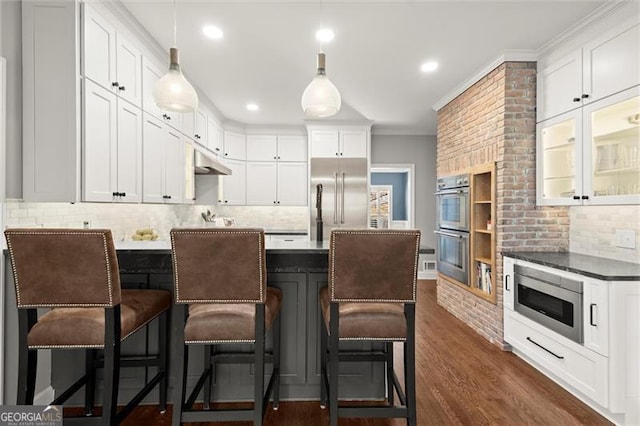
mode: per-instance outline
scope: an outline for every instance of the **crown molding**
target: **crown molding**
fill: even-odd
[[[481,79],[504,62],[526,62],[537,61],[538,55],[536,51],[528,50],[505,50],[503,53],[483,67],[469,78],[456,87],[435,103],[432,107],[435,111],[438,111]]]

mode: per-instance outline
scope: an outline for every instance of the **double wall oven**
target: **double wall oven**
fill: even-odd
[[[450,277],[464,284],[468,284],[469,276],[469,219],[470,213],[469,190],[469,174],[438,178],[436,197],[437,205],[437,230],[435,231],[437,243],[436,251],[438,271],[442,274]]]

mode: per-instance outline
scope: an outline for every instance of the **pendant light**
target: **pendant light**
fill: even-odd
[[[168,72],[162,78],[156,82],[153,92],[153,97],[156,104],[160,109],[173,112],[192,112],[197,108],[198,102],[198,95],[193,87],[182,74],[179,63],[178,51],[177,47],[171,47],[169,51],[170,63]],[[177,0],[174,0],[174,46],[177,46],[177,20],[176,16]]]
[[[317,56],[317,74],[304,91],[301,100],[301,105],[306,117],[313,118],[323,118],[335,115],[341,109],[341,96],[337,88],[329,79],[326,74],[325,62],[326,58],[321,48]],[[322,23],[322,0],[321,2],[321,25]]]

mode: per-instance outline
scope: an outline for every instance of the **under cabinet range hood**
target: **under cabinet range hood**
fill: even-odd
[[[194,166],[195,174],[222,175],[232,175],[232,170],[220,162],[215,156],[196,144],[194,144]]]

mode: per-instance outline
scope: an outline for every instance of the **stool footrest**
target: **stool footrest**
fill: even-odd
[[[137,393],[121,411],[117,413],[116,419],[116,423],[120,423],[153,389],[165,376],[165,372],[159,372],[146,384],[144,388]]]
[[[58,397],[52,401],[50,405],[61,405],[68,399],[72,396],[81,388],[86,384],[88,380],[88,376],[85,374],[78,380],[70,386]]]

